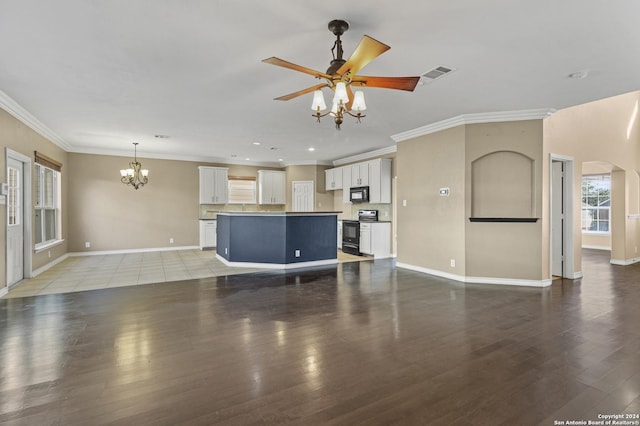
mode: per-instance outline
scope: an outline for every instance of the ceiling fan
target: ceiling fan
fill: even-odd
[[[362,93],[354,95],[350,86],[365,87],[372,87],[411,91],[415,89],[420,77],[385,77],[356,75],[360,70],[380,55],[390,49],[390,46],[364,35],[354,52],[347,60],[343,59],[343,53],[341,37],[349,27],[348,23],[343,20],[332,20],[328,25],[328,29],[337,37],[332,49],[333,59],[325,73],[308,68],[274,57],[264,59],[262,62],[283,67],[311,75],[326,82],[324,82],[274,99],[286,101],[308,93],[315,92],[312,108],[317,111],[313,116],[318,119],[330,113],[335,117],[336,126],[339,130],[344,112],[357,118],[365,117],[361,113],[366,107]],[[324,114],[319,113],[326,108],[321,89],[327,86],[336,93],[331,111]],[[356,110],[356,114],[349,111]]]

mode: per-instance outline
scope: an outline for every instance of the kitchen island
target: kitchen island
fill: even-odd
[[[217,216],[217,258],[229,266],[241,266],[286,269],[337,263],[337,215],[341,212],[219,212]]]

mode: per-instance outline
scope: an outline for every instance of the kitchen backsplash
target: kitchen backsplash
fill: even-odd
[[[345,209],[343,215],[342,215],[344,219],[358,219],[358,210],[365,209],[373,209],[378,210],[378,219],[381,221],[392,221],[392,204],[384,204],[362,203],[355,204],[345,205],[344,206]],[[346,218],[348,212],[347,208],[350,208],[350,216]]]

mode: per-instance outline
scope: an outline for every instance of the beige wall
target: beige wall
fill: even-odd
[[[474,161],[495,153],[514,152],[526,156],[533,165],[532,179],[523,179],[530,194],[523,199],[521,186],[501,185],[494,204],[511,207],[510,203],[519,204],[512,211],[520,212],[519,217],[540,217],[541,210],[542,124],[541,120],[465,125],[399,143],[397,154],[397,208],[398,262],[426,269],[467,277],[537,280],[544,280],[541,241],[542,225],[540,221],[533,223],[484,223],[470,222],[473,206],[472,188],[482,183],[473,179],[494,178],[491,174],[473,172]],[[518,166],[507,165],[501,171],[508,176],[518,176]],[[439,196],[439,188],[450,187],[450,196]],[[403,200],[407,200],[407,206],[403,207]],[[455,266],[451,267],[451,260],[455,260]],[[525,207],[519,205],[526,201]]]
[[[466,220],[466,275],[473,277],[490,277],[512,279],[541,280],[549,278],[548,271],[543,272],[542,239],[542,222],[528,223],[479,223]],[[532,194],[523,199],[522,194],[527,189],[518,184],[512,187],[505,185],[500,186],[500,198],[506,203],[518,204],[509,211],[517,213],[516,217],[530,217],[541,218],[542,200],[542,150],[543,127],[542,120],[530,120],[510,122],[466,125],[466,183],[468,188],[473,187],[471,168],[473,161],[489,154],[505,151],[517,153],[527,157],[533,161],[533,174],[530,182]],[[517,176],[516,167],[523,166],[519,163],[507,163],[505,176]],[[470,217],[472,213],[471,191],[467,191],[465,216]]]
[[[629,261],[640,256],[635,249],[640,245],[640,229],[637,219],[627,217],[640,213],[640,184],[638,173],[640,166],[640,118],[634,112],[638,107],[640,96],[639,92],[626,94],[565,109],[557,112],[544,121],[545,143],[545,156],[551,153],[574,157],[574,182],[575,186],[573,195],[574,213],[574,271],[581,271],[581,258],[580,251],[582,243],[580,224],[581,191],[580,186],[583,165],[590,163],[599,164],[617,174],[612,183],[612,213],[614,220],[611,225],[612,234],[611,238],[612,258],[619,261]]]
[[[198,245],[198,193],[199,177],[197,163],[188,162],[139,158],[144,168],[150,169],[149,184],[137,190],[120,182],[119,172],[131,159],[127,157],[81,154],[70,153],[69,158],[69,191],[70,195],[68,214],[71,225],[69,236],[69,252],[76,252],[166,247],[171,246],[168,239],[173,238],[175,247]],[[90,242],[91,248],[85,248],[85,242]]]
[[[66,189],[68,180],[66,173],[68,169],[67,153],[27,126],[0,108],[0,146],[5,148],[0,156],[0,162],[2,166],[2,182],[7,182],[6,169],[6,147],[32,159],[31,165],[32,185],[35,181],[33,162],[35,150],[63,164],[62,171],[62,211],[62,237],[65,242],[40,253],[33,253],[32,268],[37,269],[43,265],[67,253],[67,240],[69,233],[69,226],[68,215],[65,214],[68,204],[66,200],[68,193]],[[1,225],[0,230],[1,239],[0,252],[2,262],[0,262],[0,288],[6,287],[6,225]],[[6,208],[0,208],[0,216],[3,224],[6,224]],[[33,205],[27,207],[33,210]],[[32,230],[33,228],[33,215],[32,217]]]
[[[466,130],[464,125],[399,143],[396,155],[397,169],[397,254],[398,262],[429,269],[441,271],[462,276],[466,275],[465,262],[465,145]],[[450,196],[444,197],[439,196],[439,188],[450,187]],[[456,267],[450,267],[450,259],[455,259]],[[403,206],[404,199],[407,205]]]

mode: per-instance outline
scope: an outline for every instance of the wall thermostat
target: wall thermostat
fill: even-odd
[[[439,191],[439,195],[442,196],[449,196],[450,194],[450,189],[448,188],[440,188]]]

